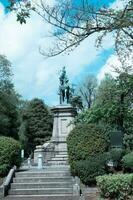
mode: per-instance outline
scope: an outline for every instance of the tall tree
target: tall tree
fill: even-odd
[[[19,133],[19,135],[23,144],[25,145],[24,143],[26,140],[27,145],[26,145],[28,149],[25,149],[29,152],[30,152],[34,149],[36,145],[42,144],[46,141],[49,140],[52,134],[52,116],[49,109],[44,103],[42,100],[38,99],[33,99],[27,104],[26,108],[24,108],[22,115],[22,119],[20,128]]]
[[[94,123],[98,124],[100,123],[104,125],[109,125],[110,129],[114,129],[114,128],[121,131],[124,135],[124,145],[130,149],[133,149],[133,89],[132,91],[133,85],[133,75],[125,72],[120,72],[116,78],[114,78],[110,75],[106,75],[106,76],[101,82],[98,88],[95,101],[92,107],[79,114],[75,122],[78,123]]]
[[[17,140],[18,136],[17,132],[18,130],[18,120],[17,122],[18,116],[18,111],[17,111],[19,99],[18,94],[16,94],[12,81],[12,75],[11,64],[5,56],[1,55],[0,56],[0,135],[10,136],[16,138]]]

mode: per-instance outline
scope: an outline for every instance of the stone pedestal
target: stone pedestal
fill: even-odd
[[[37,146],[34,152],[34,163],[37,163],[38,159],[38,155],[42,154],[42,158],[44,163],[48,163],[48,161],[57,154],[61,154],[62,156],[60,157],[63,157],[67,155],[67,146],[66,141],[67,137],[72,129],[73,129],[73,126],[72,121],[73,121],[76,114],[76,110],[70,105],[60,105],[55,107],[54,108],[53,106],[52,111],[54,115],[54,118],[53,131],[51,140],[43,145],[39,146]]]
[[[73,129],[73,125],[72,122],[76,114],[76,112],[74,108],[70,105],[66,104],[68,105],[60,105],[52,108],[52,111],[54,115],[54,119],[53,130],[51,142],[54,143],[55,147],[55,151],[67,151],[67,147],[66,142],[67,137],[72,129]]]

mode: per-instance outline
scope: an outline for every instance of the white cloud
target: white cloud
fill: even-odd
[[[104,78],[105,74],[110,74],[115,77],[119,74],[117,72],[116,74],[116,69],[122,71],[126,70],[122,67],[122,66],[121,62],[119,60],[117,55],[111,55],[107,61],[106,62],[104,66],[102,67],[97,76],[98,80],[100,81]],[[128,67],[126,66],[131,66],[132,64],[132,58],[133,54],[131,52],[131,56],[130,56],[128,61],[125,63],[128,64],[124,66]],[[131,70],[130,68],[129,73],[133,73],[133,69]]]
[[[109,7],[113,9],[117,9],[118,10],[123,9],[124,5],[127,5],[125,4],[129,1],[127,0],[118,0],[114,1],[113,3],[111,3]]]
[[[118,70],[119,69],[121,68],[121,64],[120,61],[119,61],[117,56],[115,55],[111,55],[105,64],[101,69],[98,75],[97,76],[98,80],[100,81],[104,78],[105,74],[111,74],[112,76],[116,76],[116,73],[114,67],[116,68],[116,66]]]
[[[103,50],[102,48],[99,53],[95,47],[95,43],[96,35],[94,35],[82,42],[81,45],[68,55],[62,55],[45,60],[39,52],[39,45],[43,45],[45,42],[45,47],[48,48],[52,40],[48,37],[44,37],[54,28],[44,22],[39,16],[32,12],[31,18],[27,20],[27,25],[21,25],[16,21],[16,17],[14,13],[4,14],[4,7],[0,3],[0,53],[6,55],[13,65],[14,75],[14,80],[15,86],[17,91],[25,97],[29,99],[37,96],[41,98],[47,99],[47,103],[51,103],[56,102],[57,98],[56,94],[58,91],[58,82],[59,72],[62,67],[65,66],[67,67],[68,74],[71,80],[79,75],[90,63],[94,61]],[[103,45],[104,49],[108,49],[112,47],[112,41],[109,35],[105,40]]]

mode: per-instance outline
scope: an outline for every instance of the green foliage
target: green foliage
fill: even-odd
[[[0,56],[0,135],[9,136],[13,137],[17,139],[18,137],[18,133],[17,135],[19,125],[17,120],[18,118],[18,106],[19,98],[14,89],[14,87],[12,83],[11,63],[9,62],[5,56],[1,55]]]
[[[28,139],[26,135],[27,135],[27,130],[28,124],[27,126],[27,121],[22,121],[20,126],[19,129],[18,136],[19,134],[19,140],[21,144],[22,149],[26,150],[27,148],[28,150]]]
[[[23,10],[20,11],[22,12],[18,12],[17,17],[17,21],[21,22],[20,23],[20,24],[24,24],[22,23],[26,24],[26,19],[30,17],[30,13],[27,11],[23,9]]]
[[[43,144],[46,141],[51,137],[52,131],[52,125],[53,123],[52,116],[49,109],[48,108],[41,99],[34,99],[30,101],[22,111],[21,121],[21,125],[19,131],[19,137],[21,141],[22,145],[25,149],[26,151],[30,153],[35,147],[37,145]]]
[[[9,9],[11,11],[16,10],[17,12],[17,21],[21,22],[20,23],[20,24],[24,24],[22,23],[26,24],[27,17],[28,18],[30,17],[30,13],[31,9],[33,11],[35,11],[35,8],[31,6],[31,2],[30,1],[24,2],[23,3],[23,7],[21,4],[22,2],[19,2],[19,7],[20,8],[17,8],[18,4],[14,4],[17,3],[18,3],[17,0],[16,1],[14,0],[9,0],[9,4],[10,3],[7,7],[7,9]],[[15,5],[15,9],[14,7]]]
[[[68,148],[69,160],[71,168],[72,173],[73,175],[77,175],[81,178],[82,182],[86,184],[90,184],[95,182],[95,177],[99,175],[101,175],[105,173],[105,163],[106,163],[108,159],[108,155],[107,154],[101,155],[100,154],[104,153],[108,147],[108,141],[107,143],[108,137],[105,128],[99,125],[91,124],[84,124],[82,125],[80,124],[73,129],[69,135],[67,139]]]
[[[0,139],[0,176],[3,176],[7,174],[11,167],[13,167],[15,165],[19,167],[21,163],[20,152],[20,144],[15,140],[11,138],[7,137],[5,137],[1,136]]]
[[[124,135],[123,142],[127,150],[128,149],[129,151],[133,150],[133,109],[130,105],[130,109],[128,109],[128,111],[126,115],[126,117],[125,130],[126,130]]]
[[[100,176],[96,178],[97,182],[97,186],[101,189],[100,190],[101,197],[106,198],[112,200],[125,200],[129,199],[129,196],[132,195],[133,195],[133,174],[118,174],[116,175],[108,175]]]
[[[108,152],[109,158],[111,160],[117,165],[118,165],[122,164],[120,163],[123,155],[124,153],[123,149],[119,148],[114,148],[109,151],[111,152]]]
[[[2,82],[5,82],[2,84],[6,83],[11,80],[12,75],[11,70],[11,65],[10,61],[5,57],[7,56],[1,55],[0,56],[0,82],[4,81]]]
[[[101,121],[102,123],[109,124],[112,128],[114,127],[118,128],[119,126],[120,110],[121,106],[120,99],[120,94],[118,94],[118,84],[114,78],[109,75],[105,75],[107,76],[102,80],[100,85],[98,89],[95,103],[94,108],[92,111],[92,113],[94,117],[97,116],[97,121]]]
[[[77,95],[78,96],[74,96],[70,98],[70,104],[75,108],[78,110],[82,110],[83,109],[83,105],[81,97]]]
[[[82,160],[86,160],[91,156],[97,155],[96,154],[105,152],[108,146],[107,140],[108,140],[107,134],[105,128],[99,125],[91,124],[82,124],[84,125],[79,125],[74,128],[69,135],[67,141],[68,147],[69,159],[70,163],[74,161]]]
[[[105,79],[102,80],[98,88],[93,106],[88,110],[86,110],[77,117],[76,122],[77,124],[78,122],[85,123],[99,123],[111,125],[111,126],[116,127],[116,123],[117,119],[116,119],[118,111],[117,110],[117,106],[116,108],[117,101],[115,101],[116,91],[116,86],[115,79],[109,75],[106,75]]]
[[[122,159],[122,164],[125,169],[132,169],[133,171],[133,151],[125,155]]]
[[[133,75],[125,70],[125,72],[121,71],[118,74],[117,78],[114,78],[109,75],[106,75],[105,77],[101,82],[97,90],[97,92],[95,100],[91,108],[87,110],[85,110],[78,115],[75,120],[75,124],[85,123],[87,124],[92,123],[101,124],[108,127],[108,131],[113,131],[114,129],[122,132],[124,136],[123,139],[123,143],[126,148],[132,151],[133,147],[133,122],[133,110],[132,106],[133,102],[132,94],[133,82]]]
[[[79,176],[81,181],[83,181],[81,182],[87,185],[90,185],[95,184],[96,180],[96,177],[100,175],[102,175],[106,173],[106,163],[108,159],[107,155],[105,154],[101,155],[98,155],[94,157],[91,157],[86,160],[82,160],[73,162],[72,166],[71,167],[72,174],[75,175]]]

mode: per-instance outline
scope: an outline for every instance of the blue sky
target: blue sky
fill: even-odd
[[[58,104],[58,98],[57,94],[58,90],[58,82],[59,72],[63,66],[66,66],[68,76],[71,82],[77,84],[81,82],[83,78],[89,74],[94,74],[101,80],[106,72],[110,71],[110,63],[117,63],[117,59],[114,55],[113,46],[113,38],[111,34],[107,36],[104,40],[102,48],[97,49],[95,46],[95,40],[98,35],[94,35],[82,42],[80,46],[73,51],[70,55],[62,55],[52,58],[45,60],[43,56],[39,52],[39,46],[46,49],[54,42],[52,38],[48,37],[49,33],[54,28],[44,22],[41,18],[34,13],[32,13],[31,17],[28,21],[26,25],[21,25],[16,21],[16,17],[14,13],[5,13],[5,7],[7,4],[7,0],[0,0],[0,54],[5,54],[12,63],[13,67],[14,79],[13,79],[15,86],[16,90],[22,95],[24,99],[31,99],[35,97],[42,98],[47,104],[52,105]],[[113,7],[121,5],[121,0],[111,1],[113,0],[90,0],[94,3],[95,2],[98,6],[102,1],[102,4]],[[47,1],[53,3],[53,0],[49,0]]]
[[[9,4],[8,3],[8,1],[6,0],[1,0],[0,2],[5,5]]]

